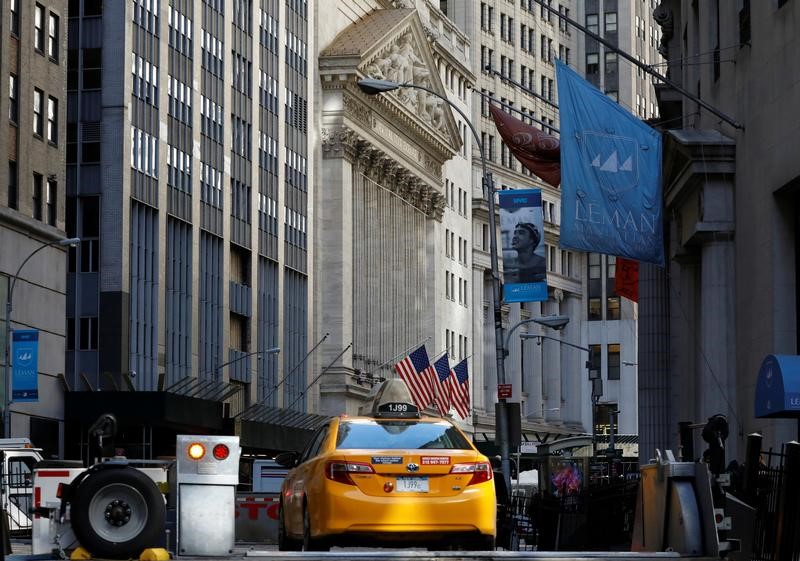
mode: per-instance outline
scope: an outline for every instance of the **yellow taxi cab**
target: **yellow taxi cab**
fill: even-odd
[[[423,416],[413,403],[404,382],[389,379],[378,392],[368,415],[335,417],[318,429],[303,452],[282,454],[276,460],[290,468],[281,490],[279,510],[279,550],[326,550],[335,545],[423,546],[432,549],[451,548],[473,550],[494,550],[496,527],[496,497],[491,464],[455,424],[446,418]]]

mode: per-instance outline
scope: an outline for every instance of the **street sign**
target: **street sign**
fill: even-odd
[[[498,399],[502,399],[511,398],[513,394],[513,388],[512,384],[498,384],[497,389]]]
[[[525,441],[520,444],[520,453],[525,454],[536,454],[538,451],[538,443],[530,442]]]

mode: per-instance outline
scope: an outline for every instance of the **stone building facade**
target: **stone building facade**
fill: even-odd
[[[4,115],[0,139],[0,291],[0,363],[5,363],[5,314],[9,287],[14,284],[11,321],[11,329],[35,329],[39,331],[39,400],[33,403],[11,404],[11,436],[30,436],[50,454],[58,454],[60,437],[63,433],[63,386],[58,378],[64,374],[64,366],[67,248],[54,244],[65,237],[65,155],[68,139],[66,121],[67,109],[67,2],[63,0],[44,0],[36,3],[14,0],[4,3],[0,20],[0,79],[4,87],[4,95],[0,99],[0,115]],[[38,253],[20,269],[27,258],[34,252]]]
[[[757,430],[763,432],[765,448],[779,449],[781,443],[797,438],[797,419],[756,419],[754,409],[756,379],[762,362],[768,354],[798,354],[798,219],[797,190],[800,165],[793,151],[800,137],[796,107],[800,102],[800,61],[789,55],[798,49],[797,23],[800,19],[800,6],[792,2],[699,3],[673,0],[660,2],[656,14],[663,36],[660,46],[669,62],[669,78],[705,101],[724,115],[714,114],[666,86],[659,87],[659,107],[666,131],[663,166],[668,238],[668,268],[664,271],[648,269],[640,318],[643,325],[639,360],[642,379],[642,439],[654,447],[678,449],[678,421],[704,423],[712,414],[725,414],[731,427],[726,447],[727,460],[743,461],[745,436]],[[695,449],[686,451],[687,457],[699,457],[706,445],[696,436]]]

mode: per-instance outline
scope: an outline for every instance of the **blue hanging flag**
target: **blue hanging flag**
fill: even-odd
[[[659,133],[631,114],[582,78],[558,59],[556,65],[560,113],[562,179],[562,215],[560,235],[561,247],[620,256],[663,266],[665,262],[662,225],[663,207],[661,184],[661,165],[662,141]]]

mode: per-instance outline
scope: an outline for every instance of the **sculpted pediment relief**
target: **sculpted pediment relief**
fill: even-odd
[[[416,11],[412,9],[385,9],[375,11],[342,31],[320,55],[320,69],[323,79],[323,88],[344,88],[360,101],[344,99],[345,108],[359,108],[362,113],[369,107],[379,115],[391,120],[396,126],[408,126],[432,137],[430,141],[437,145],[435,152],[445,150],[449,155],[442,154],[444,161],[460,149],[462,141],[450,106],[431,93],[415,88],[403,88],[367,99],[355,87],[355,81],[362,77],[384,79],[421,86],[446,97],[446,92],[441,82],[436,63],[423,26]]]
[[[441,85],[437,79],[435,66],[432,70],[424,59],[417,46],[411,28],[403,33],[390,44],[383,47],[380,52],[362,66],[364,75],[372,78],[385,79],[403,84],[408,83],[417,85],[437,91],[441,89]],[[403,88],[393,93],[401,103],[409,108],[416,115],[436,130],[446,134],[448,125],[447,116],[449,109],[441,99],[423,90],[411,88]]]

